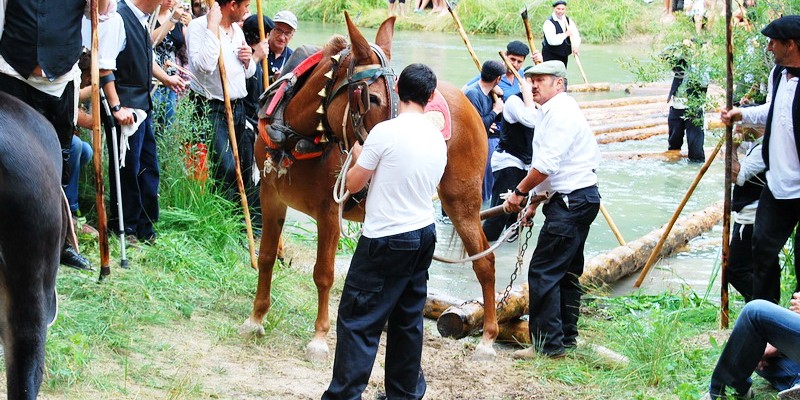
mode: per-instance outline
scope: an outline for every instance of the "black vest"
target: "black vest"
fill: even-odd
[[[571,42],[571,38],[567,37],[562,43],[561,45],[555,46],[548,44],[546,37],[542,43],[542,52],[544,55],[545,52],[549,53],[554,54],[561,57],[565,57],[569,56],[572,52]],[[558,35],[564,32],[561,26],[552,16],[548,20],[555,26],[555,30]],[[569,23],[569,18],[565,16],[568,25]]]
[[[511,124],[507,121],[503,121],[502,130],[500,136],[500,140],[497,146],[497,150],[506,152],[516,157],[526,164],[530,164],[532,160],[532,141],[534,134],[534,129],[526,126],[519,122]],[[522,99],[522,94],[520,93],[515,95]]]
[[[85,0],[9,0],[6,9],[4,30],[0,42],[0,54],[11,67],[24,78],[29,78],[34,68],[39,64],[47,77],[52,80],[69,72],[80,57],[82,49],[81,38],[81,20],[84,14]]]
[[[775,100],[779,85],[781,82],[782,72],[785,68],[776,64],[773,74],[773,92],[765,128],[765,132],[763,142],[763,157],[767,171],[769,168],[769,146],[771,130],[771,126],[774,110]],[[795,93],[792,105],[792,123],[794,132],[795,143],[797,150],[799,161],[800,159],[800,87]]]
[[[150,37],[131,9],[121,0],[118,4],[118,12],[123,19],[126,36],[125,47],[119,54],[116,61],[117,69],[114,74],[117,93],[122,106],[141,109],[147,111],[151,108],[150,88],[152,76],[152,42]]]
[[[759,199],[766,182],[766,170],[762,170],[761,172],[747,180],[742,186],[736,185],[733,186],[731,207],[733,212],[740,212],[746,205],[750,204]],[[749,150],[748,154],[753,151],[761,151],[761,149],[756,149],[761,145],[757,145]]]

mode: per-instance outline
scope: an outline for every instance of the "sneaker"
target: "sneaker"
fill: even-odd
[[[68,244],[66,244],[60,256],[60,263],[65,266],[76,269],[81,270],[86,270],[90,271],[94,269],[93,268],[89,260],[85,257],[78,253],[75,248]]]
[[[800,400],[800,383],[788,389],[778,392],[778,398],[784,400]]]

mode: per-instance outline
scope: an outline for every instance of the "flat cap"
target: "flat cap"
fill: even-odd
[[[497,60],[489,60],[484,62],[481,69],[481,79],[486,82],[492,81],[498,77],[505,74],[507,70],[506,66],[501,62]]]
[[[551,60],[549,61],[545,61],[526,70],[525,69],[524,76],[535,75],[552,75],[558,77],[565,78],[567,74],[566,68],[563,62],[556,60]]]
[[[291,28],[297,30],[298,22],[297,17],[290,11],[284,10],[278,12],[273,19],[275,23],[284,23],[290,26]]]
[[[772,39],[800,39],[800,15],[789,15],[776,19],[769,24],[760,32],[765,36]]]
[[[242,29],[245,34],[254,34],[258,36],[258,18],[256,14],[252,14],[243,22]],[[264,15],[263,17],[263,21],[265,33],[269,33],[274,27],[274,23],[268,16]]]
[[[516,40],[508,43],[507,48],[507,53],[512,54],[519,55],[524,57],[528,55],[530,51],[529,47],[520,41]]]
[[[552,3],[552,7],[555,7],[559,5],[567,5],[567,2],[564,0],[557,0]]]

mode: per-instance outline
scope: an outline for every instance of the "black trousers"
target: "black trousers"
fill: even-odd
[[[40,91],[23,81],[8,75],[0,73],[0,90],[19,99],[33,108],[41,114],[52,124],[56,131],[62,152],[62,185],[66,186],[69,181],[69,168],[67,163],[69,158],[72,138],[75,129],[74,120],[75,115],[74,82],[69,82],[61,96],[56,97]]]
[[[768,184],[762,192],[759,202],[753,231],[752,248],[753,266],[754,270],[753,299],[764,299],[779,304],[780,298],[780,277],[779,254],[788,239],[800,220],[800,198],[784,200],[775,199]],[[795,273],[797,274],[799,267],[797,250],[795,250]]]
[[[509,190],[513,190],[526,175],[526,171],[518,168],[510,167],[493,172],[494,182],[492,187],[491,200],[491,207],[503,204],[504,200],[500,198],[500,194],[505,193]],[[517,214],[510,214],[486,219],[483,223],[483,231],[489,241],[493,241],[497,240],[504,229],[512,224],[516,221]]]
[[[569,55],[564,56],[559,54],[556,54],[545,47],[542,49],[542,53],[543,61],[547,61],[554,60],[562,61],[566,68],[568,61]]]
[[[744,298],[747,303],[753,299],[753,268],[752,246],[753,224],[742,225],[738,223],[734,223],[731,235],[729,259],[727,275],[728,281]],[[779,265],[775,265],[775,269],[779,269]]]
[[[688,147],[688,157],[690,161],[697,162],[705,162],[705,153],[703,148],[704,142],[704,132],[702,126],[698,126],[694,124],[691,119],[684,119],[686,110],[670,107],[668,119],[668,126],[669,136],[668,138],[669,150],[680,150],[683,144],[685,134]]]
[[[561,194],[556,193],[542,209],[545,219],[530,263],[528,275],[530,307],[529,324],[532,340],[538,352],[547,355],[557,355],[563,353],[566,347],[574,347],[578,333],[578,322],[582,289],[579,282],[584,266],[584,247],[589,231],[590,226],[598,214],[600,203],[600,196],[597,186],[591,186],[569,193],[566,202]]]
[[[427,294],[427,279],[436,241],[435,226],[431,225],[417,230],[375,239],[364,236],[360,238],[347,275],[339,307],[336,330],[337,338],[332,380],[322,399],[327,400],[361,400],[361,395],[367,385],[377,353],[382,329],[388,323],[385,364],[385,386],[387,399],[421,399],[426,392],[426,383],[420,366],[423,341],[423,309]]]

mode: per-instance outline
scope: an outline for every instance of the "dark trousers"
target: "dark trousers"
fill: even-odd
[[[762,192],[757,210],[753,232],[752,251],[754,274],[753,298],[769,300],[777,304],[780,300],[780,277],[779,254],[800,219],[800,198],[784,200],[775,199],[768,184]],[[795,251],[795,273],[799,267],[797,263],[797,251]]]
[[[160,179],[160,174],[155,136],[152,126],[152,119],[150,114],[128,140],[129,148],[125,155],[125,166],[119,170],[124,228],[126,234],[134,235],[138,238],[145,240],[153,238],[155,234],[153,225],[159,218],[158,187]],[[119,218],[117,208],[116,183],[116,173],[113,161],[109,161],[109,184],[110,190],[109,225],[115,232],[118,228]],[[105,127],[109,155],[113,155],[111,148],[111,127],[107,123]],[[118,142],[120,139],[120,129],[117,125],[116,132]]]
[[[503,204],[504,200],[500,198],[500,194],[505,193],[509,190],[513,190],[517,185],[526,175],[526,171],[518,168],[509,167],[497,171],[493,173],[494,181],[492,188],[491,201],[491,207]],[[497,240],[504,229],[512,224],[516,221],[517,214],[510,214],[486,219],[483,223],[483,230],[488,240],[493,241]]]
[[[568,203],[563,199],[563,195],[556,193],[542,209],[545,219],[530,263],[528,275],[530,307],[529,327],[535,347],[540,353],[547,355],[563,354],[565,347],[574,347],[578,333],[578,321],[582,289],[578,283],[584,267],[584,257],[583,252],[590,226],[596,217],[600,207],[600,196],[597,186],[591,186],[573,192],[567,195]]]
[[[727,273],[728,281],[744,298],[747,303],[753,299],[753,269],[752,246],[753,224],[742,225],[738,223],[734,223],[730,244],[729,253],[729,260]],[[777,264],[774,268],[780,268]]]
[[[70,170],[68,166],[72,137],[75,129],[74,122],[75,111],[74,88],[73,82],[68,83],[64,91],[60,97],[55,97],[36,89],[25,82],[5,74],[0,73],[0,90],[16,97],[33,108],[45,117],[55,128],[62,151],[62,185],[66,186],[69,182]]]
[[[546,47],[542,49],[542,53],[543,61],[557,60],[563,62],[566,68],[568,61],[568,59],[569,55],[564,56],[564,55],[557,54],[549,50]]]
[[[668,119],[668,127],[669,135],[668,140],[669,150],[680,150],[683,144],[685,134],[688,147],[688,157],[690,161],[697,162],[705,162],[705,153],[703,148],[704,142],[704,132],[702,126],[695,125],[692,119],[684,119],[686,110],[670,107]]]
[[[420,364],[423,340],[423,309],[427,294],[427,280],[436,240],[435,227],[433,223],[425,228],[390,236],[372,239],[365,236],[360,238],[347,275],[339,307],[336,331],[337,339],[332,380],[322,399],[326,400],[359,399],[368,382],[376,356],[382,329],[388,323],[385,364],[385,386],[387,399],[421,399],[425,393],[426,385]]]

